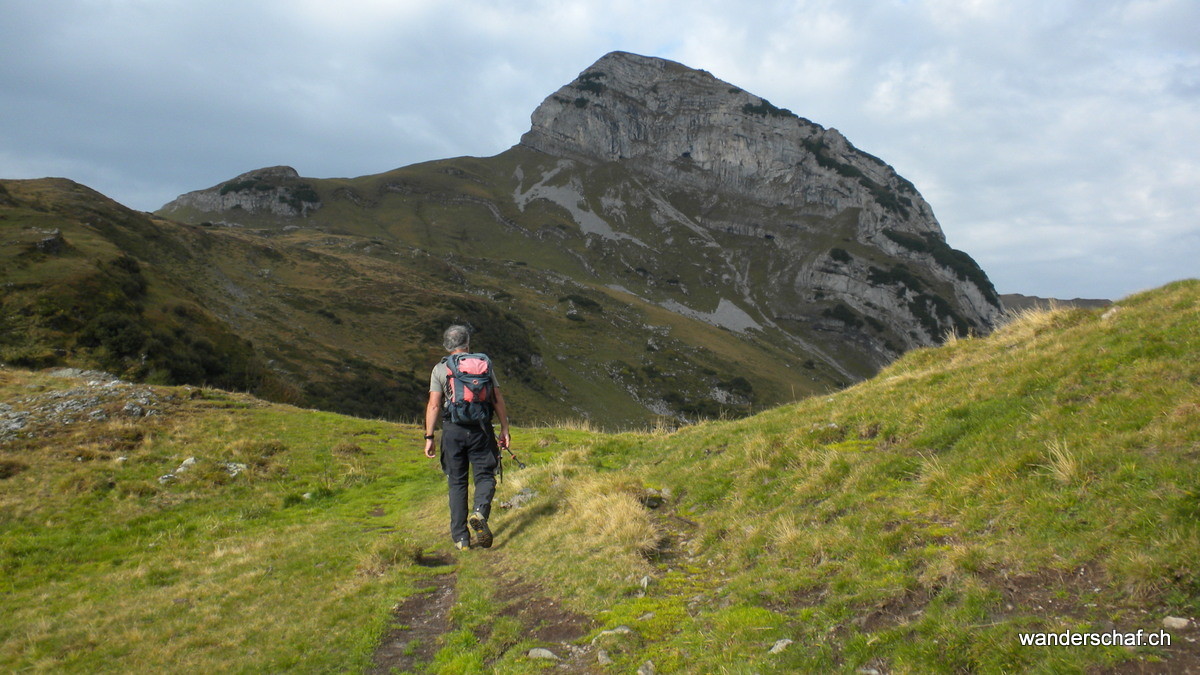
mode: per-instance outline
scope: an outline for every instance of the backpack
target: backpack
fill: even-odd
[[[490,358],[483,354],[464,353],[448,355],[442,362],[447,368],[447,376],[451,394],[446,408],[449,421],[455,424],[472,426],[490,423],[493,411],[494,387]]]

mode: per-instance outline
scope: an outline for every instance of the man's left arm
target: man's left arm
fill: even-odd
[[[501,448],[508,449],[510,442],[509,425],[505,401],[501,391],[498,387],[495,391],[495,411],[500,422],[500,431],[498,439],[498,443]]]

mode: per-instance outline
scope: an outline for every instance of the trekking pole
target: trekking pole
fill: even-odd
[[[519,469],[523,469],[527,467],[516,455],[509,445],[505,445],[501,449],[507,450],[512,460],[517,464]],[[486,424],[489,432],[497,448],[501,448],[501,447],[496,436],[494,428],[489,419]]]
[[[510,457],[517,465],[519,469],[523,469],[527,467],[516,455],[511,448],[505,448],[508,450]]]

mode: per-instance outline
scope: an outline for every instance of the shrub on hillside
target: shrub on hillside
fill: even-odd
[[[317,408],[365,418],[384,419],[395,421],[410,421],[419,419],[423,412],[428,389],[427,380],[411,375],[383,368],[355,359],[344,361],[339,370],[342,374],[335,379],[312,382],[306,385],[304,393],[307,404]]]
[[[883,233],[891,240],[910,250],[932,256],[936,262],[954,272],[958,279],[974,283],[981,291],[987,300],[994,305],[999,306],[999,298],[992,284],[978,264],[967,253],[950,247],[943,239],[932,233],[923,233],[918,236],[886,228]]]
[[[526,324],[514,313],[503,310],[493,301],[468,298],[449,298],[448,308],[425,323],[422,339],[429,345],[441,345],[442,331],[452,324],[466,325],[471,331],[471,350],[487,352],[495,363],[502,382],[516,380],[536,390],[543,390],[544,378],[538,377],[533,365],[535,359],[540,353]]]

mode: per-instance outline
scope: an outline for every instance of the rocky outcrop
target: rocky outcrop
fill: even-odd
[[[160,415],[163,409],[176,403],[173,396],[165,397],[156,389],[122,381],[108,373],[67,368],[47,372],[50,376],[71,380],[73,384],[68,388],[55,388],[45,393],[33,393],[22,398],[0,402],[0,443],[44,435],[58,428],[72,425],[97,423],[112,419],[133,419]]]
[[[614,163],[632,172],[669,202],[653,216],[655,223],[683,222],[693,229],[769,239],[774,250],[749,261],[728,255],[729,270],[715,277],[731,280],[741,296],[768,316],[823,330],[850,333],[880,366],[905,349],[934,343],[947,333],[988,332],[1000,318],[1001,306],[992,284],[969,256],[948,246],[931,208],[911,184],[878,158],[857,149],[837,130],[823,127],[700,70],[666,60],[616,52],[605,56],[539,105],[520,145],[591,167]],[[586,231],[610,240],[634,237],[621,225],[627,204],[639,198],[614,192],[589,212],[576,205],[587,188],[579,181],[542,188],[551,176],[544,176],[535,190],[516,195],[521,206],[534,194],[586,215]],[[744,282],[768,268],[767,289]],[[700,204],[688,214],[677,203]]]
[[[854,207],[861,209],[860,224],[872,235],[885,226],[915,232],[941,232],[931,210],[912,185],[879,159],[854,148],[836,129],[827,129],[700,70],[665,60],[615,51],[599,60],[571,83],[546,99],[532,115],[532,129],[521,138],[521,144],[545,153],[590,163],[620,161],[664,183],[830,217]]]
[[[202,212],[225,212],[241,210],[247,213],[269,214],[282,217],[303,217],[321,207],[322,201],[311,184],[302,180],[294,167],[278,166],[245,173],[212,188],[188,193],[165,205],[161,211],[164,215],[171,216],[190,209]]]

